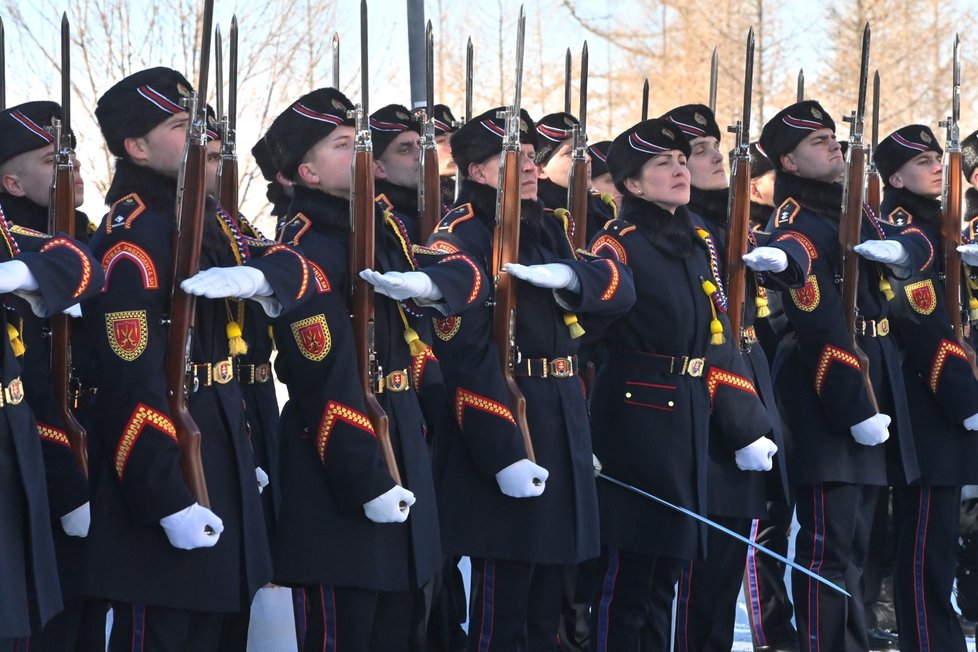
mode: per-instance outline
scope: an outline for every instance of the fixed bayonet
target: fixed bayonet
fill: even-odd
[[[65,11],[62,18],[61,29],[61,67],[62,71],[61,82],[62,121],[61,123],[63,143],[56,143],[57,148],[64,145],[69,149],[70,119],[70,37],[69,22]]]
[[[643,85],[641,109],[641,117],[642,121],[648,120],[649,106],[649,97],[650,87],[648,78],[646,78]]]
[[[587,220],[590,183],[587,161],[587,99],[588,77],[588,46],[586,40],[582,48],[578,124],[572,128],[572,140],[573,144],[572,159],[568,181],[568,194],[567,205],[574,223],[574,249],[583,249],[587,243]]]
[[[708,105],[711,112],[715,114],[716,110],[716,101],[718,77],[718,52],[716,47],[714,47],[711,59],[711,67]]]
[[[588,45],[586,40],[583,45],[581,57],[581,71],[579,95],[579,113],[578,117],[582,136],[586,137],[587,129],[587,103],[588,81]]]
[[[464,119],[466,123],[472,119],[473,94],[473,59],[474,55],[471,37],[470,35],[467,40],[466,51],[465,76],[465,96]]]
[[[805,79],[804,72],[803,68],[800,68],[798,74],[797,80],[796,101],[800,102],[804,101],[805,97]]]
[[[418,193],[418,241],[425,242],[437,226],[441,216],[440,183],[438,158],[435,137],[434,112],[434,53],[432,24],[430,20],[426,24],[424,57],[425,79],[425,105],[420,117],[422,124],[420,144]]]
[[[229,47],[228,80],[227,132],[224,136],[223,142],[228,145],[234,146],[236,127],[237,101],[238,63],[238,27],[236,15],[232,15],[230,32]]]
[[[6,109],[5,90],[5,31],[2,18],[0,18],[0,110]]]
[[[881,200],[881,182],[875,161],[875,157],[871,155],[868,164],[867,191],[867,202],[875,215],[879,215]],[[873,76],[872,105],[872,132],[870,153],[875,154],[878,145],[879,129],[880,76],[878,69]]]
[[[339,89],[340,83],[340,38],[338,32],[334,32],[332,39],[332,84],[334,88]]]
[[[216,86],[215,91],[215,107],[216,117],[218,121],[222,121],[224,117],[224,99],[223,90],[224,86],[223,75],[223,44],[220,25],[216,25],[214,32],[215,77]]]
[[[572,81],[572,56],[570,48],[568,46],[565,56],[565,72],[564,95],[564,113],[571,113]]]

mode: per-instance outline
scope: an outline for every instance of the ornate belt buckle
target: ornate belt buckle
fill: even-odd
[[[683,373],[691,377],[697,378],[702,375],[705,365],[705,358],[684,358]]]
[[[230,358],[221,361],[212,365],[213,373],[213,382],[220,384],[228,384],[234,377],[234,369],[232,359]]]
[[[549,361],[549,372],[552,377],[559,378],[566,378],[572,376],[574,372],[571,360],[567,357],[561,357]]]
[[[888,318],[884,318],[877,323],[876,328],[876,332],[879,337],[886,336],[890,333],[890,327]]]
[[[386,387],[389,391],[398,392],[404,391],[408,389],[408,376],[405,370],[399,370],[389,373],[385,380]]]
[[[24,398],[24,393],[23,384],[20,378],[18,377],[10,381],[10,382],[4,390],[4,398],[7,405],[16,405],[22,402]]]
[[[254,373],[254,381],[261,383],[267,383],[271,377],[270,363],[263,363],[256,366]]]

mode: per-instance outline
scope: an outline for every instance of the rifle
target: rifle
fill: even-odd
[[[498,350],[502,370],[514,411],[514,417],[522,434],[528,460],[536,461],[526,415],[526,399],[515,382],[514,369],[518,354],[515,339],[515,313],[517,302],[517,287],[513,277],[504,270],[505,264],[518,262],[521,204],[521,162],[522,152],[520,140],[521,108],[521,90],[524,46],[525,12],[521,5],[518,22],[514,103],[505,109],[506,132],[500,157],[499,180],[496,201],[496,223],[494,227],[492,273],[495,286],[493,328],[493,338]]]
[[[586,120],[587,121],[588,46],[585,40],[581,57],[581,76],[579,102],[579,123],[572,128],[573,143],[572,160],[568,182],[568,197],[567,204],[575,224],[574,241],[574,249],[584,249],[587,245],[587,223],[590,177],[588,172]]]
[[[48,230],[52,235],[61,232],[73,239],[76,235],[76,225],[73,154],[70,139],[70,80],[69,23],[64,12],[61,25],[61,82],[62,120],[54,120],[53,129],[55,150],[50,200],[49,205]],[[50,323],[51,351],[51,371],[56,410],[63,423],[75,461],[84,475],[88,476],[87,433],[75,417],[70,406],[71,378],[70,318],[66,314],[59,313],[51,317]]]
[[[728,303],[727,313],[732,333],[739,346],[742,342],[742,325],[746,292],[746,268],[742,257],[747,251],[747,246],[750,216],[750,145],[749,128],[750,124],[755,41],[753,27],[747,35],[745,62],[744,93],[742,118],[727,130],[735,134],[735,145],[730,154],[731,180],[728,199],[728,217],[726,235],[725,268]]]
[[[239,208],[238,201],[238,170],[236,154],[236,100],[237,78],[237,44],[238,30],[236,16],[232,16],[229,47],[228,82],[228,103],[226,115],[223,110],[222,53],[219,26],[215,32],[216,45],[215,49],[217,84],[216,95],[217,115],[220,122],[219,131],[221,138],[221,155],[217,170],[218,201],[230,215],[237,217]]]
[[[425,242],[437,227],[441,217],[441,205],[439,165],[435,139],[434,114],[434,100],[433,43],[432,24],[429,19],[426,26],[425,39],[425,109],[418,115],[422,123],[421,150],[419,164],[418,200],[419,212],[418,242]]]
[[[333,88],[339,90],[340,84],[340,38],[338,32],[334,32],[332,39],[332,59],[333,65],[332,74]]]
[[[648,78],[646,78],[643,85],[642,98],[642,108],[641,117],[642,121],[648,120],[649,102],[649,90],[650,92],[649,82]]]
[[[869,65],[870,39],[870,28],[867,22],[863,34],[860,77],[856,110],[844,118],[851,125],[839,229],[838,254],[839,267],[835,281],[842,284],[842,302],[851,346],[858,360],[866,391],[874,410],[879,410],[869,375],[867,356],[859,346],[856,333],[857,301],[860,257],[852,248],[860,243],[866,166],[866,147],[863,141],[864,116]]]
[[[188,133],[177,185],[176,219],[173,248],[173,272],[169,298],[169,327],[165,362],[168,402],[180,449],[180,463],[184,478],[195,500],[203,506],[209,507],[209,500],[200,452],[201,433],[188,408],[190,354],[192,346],[196,297],[183,291],[179,284],[198,272],[205,215],[206,175],[206,103],[213,10],[213,0],[205,0],[198,85],[185,102],[189,115]]]
[[[465,71],[465,86],[464,117],[461,125],[471,120],[472,116],[473,92],[473,45],[470,35],[467,40],[466,50]],[[456,169],[455,182],[455,199],[457,200],[459,196],[463,177],[468,172],[460,169]]]
[[[367,1],[361,0],[361,101],[352,112],[356,122],[356,131],[353,170],[353,184],[350,201],[351,226],[350,230],[349,273],[353,309],[352,314],[358,373],[366,404],[367,415],[372,425],[386,465],[394,482],[403,485],[390,438],[388,417],[375,396],[382,390],[383,370],[377,359],[375,344],[374,287],[359,277],[359,270],[375,267],[375,202],[371,132],[369,126]]]
[[[867,202],[875,215],[879,216],[881,201],[881,181],[874,158],[870,155],[867,185]],[[873,81],[873,120],[871,144],[871,152],[875,153],[878,145],[879,125],[880,73],[876,69]]]
[[[804,101],[805,97],[805,80],[803,68],[800,68],[798,75],[797,82],[796,101],[800,102]]]
[[[939,125],[946,128],[946,139],[944,173],[943,212],[940,236],[944,275],[945,306],[957,340],[964,350],[974,373],[978,374],[975,368],[975,352],[965,340],[962,315],[963,309],[961,294],[962,289],[961,256],[957,249],[962,240],[961,181],[961,153],[959,132],[961,68],[960,61],[960,40],[956,33],[953,50],[952,83],[952,113]]]
[[[708,107],[715,116],[716,108],[717,82],[718,80],[718,52],[716,47],[714,47],[711,59],[711,68]]]

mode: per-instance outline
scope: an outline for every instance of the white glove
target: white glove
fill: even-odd
[[[963,263],[973,267],[978,266],[978,244],[964,244],[957,247],[957,251],[961,253],[961,259]]]
[[[246,266],[237,266],[233,267],[218,267],[206,269],[183,281],[180,286],[186,293],[213,299],[228,298],[238,298],[243,299],[259,296],[271,296],[273,291],[265,276],[260,270]]]
[[[422,272],[399,272],[395,271],[382,273],[369,269],[360,271],[359,276],[365,281],[374,286],[377,292],[398,301],[409,299],[417,299],[430,302],[440,300],[443,296],[439,288],[434,284],[429,276]]]
[[[223,530],[223,521],[209,509],[195,503],[182,510],[161,519],[160,523],[163,528],[170,543],[173,547],[186,550],[213,546],[218,542],[220,534]]]
[[[19,260],[10,260],[0,264],[0,294],[18,291],[36,291],[39,287],[34,276],[26,264]]]
[[[85,503],[60,517],[62,526],[66,534],[73,537],[86,538],[89,532],[91,520],[90,503],[85,501]]]
[[[978,431],[978,413],[977,413],[965,419],[963,423],[964,428],[970,431]]]
[[[784,251],[773,247],[758,247],[748,253],[744,254],[742,258],[748,267],[753,270],[759,272],[772,272],[779,273],[785,271],[788,266],[788,258]]]
[[[603,467],[600,461],[594,453],[592,453],[592,464],[596,475],[602,471]]]
[[[887,426],[891,423],[891,418],[887,415],[877,413],[871,417],[850,427],[850,431],[853,437],[859,444],[867,446],[874,446],[885,442],[889,437]]]
[[[264,488],[268,486],[269,482],[269,477],[267,473],[259,465],[255,469],[256,477],[258,484],[258,491],[260,495]]]
[[[69,316],[73,318],[82,318],[82,309],[80,305],[76,303],[63,310],[62,313]]]
[[[580,280],[575,272],[569,265],[561,263],[540,264],[527,266],[516,263],[509,263],[504,266],[504,270],[516,277],[538,287],[558,290],[565,289],[574,293],[579,292],[581,287]]]
[[[898,275],[907,275],[910,256],[904,246],[899,242],[891,240],[871,240],[859,244],[853,247],[854,251],[867,260],[888,264]]]
[[[363,504],[363,508],[367,518],[376,523],[403,523],[409,516],[410,507],[417,501],[412,492],[398,485],[396,485],[389,490],[377,497]]]
[[[504,468],[495,475],[496,479],[502,493],[510,497],[519,498],[535,497],[541,495],[545,489],[545,483],[549,475],[548,470],[536,464],[528,459],[524,458]]]
[[[745,471],[770,471],[773,467],[773,463],[772,459],[778,449],[772,440],[765,436],[762,436],[750,444],[736,451],[735,452],[735,460],[739,469]]]

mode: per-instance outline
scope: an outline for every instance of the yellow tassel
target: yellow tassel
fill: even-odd
[[[712,296],[717,290],[717,286],[708,280],[702,280],[702,286],[703,290],[712,300]]]
[[[969,298],[969,316],[971,321],[978,321],[978,299],[973,296]]]
[[[272,326],[268,324],[267,329],[267,333],[272,345],[272,349],[274,352],[277,348],[275,343],[274,334],[274,330]]]
[[[409,347],[410,352],[412,356],[416,356],[424,354],[429,347],[426,343],[422,341],[416,331],[409,326],[404,329],[403,336]]]
[[[8,322],[6,326],[8,337],[10,341],[13,352],[16,357],[20,357],[24,355],[26,348],[24,343],[17,328]]]
[[[578,339],[586,332],[579,323],[576,314],[571,312],[569,312],[564,314],[564,323],[569,329],[570,335],[572,339]]]
[[[232,320],[227,323],[226,330],[229,346],[229,354],[233,357],[245,354],[248,350],[248,346],[242,335],[242,331],[240,326],[237,322]]]
[[[718,346],[723,344],[725,340],[722,323],[715,316],[711,321],[710,325],[711,335],[711,345]]]
[[[770,310],[768,306],[768,300],[765,296],[757,295],[755,299],[755,303],[757,310],[757,318],[767,318],[770,314]]]
[[[885,277],[881,277],[879,284],[879,290],[883,293],[886,300],[891,302],[894,298],[894,293],[889,282]]]

